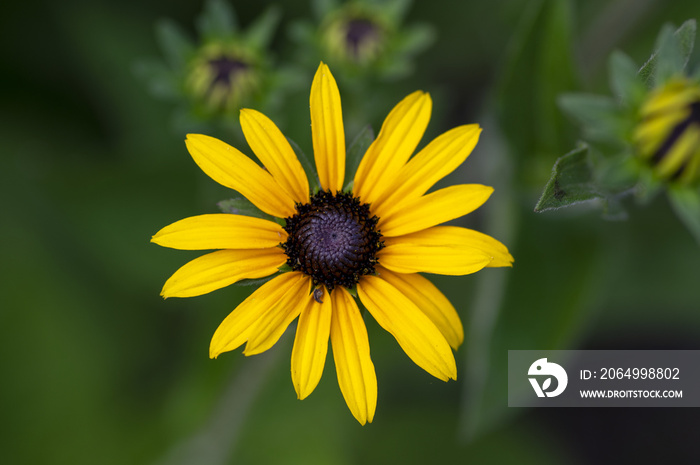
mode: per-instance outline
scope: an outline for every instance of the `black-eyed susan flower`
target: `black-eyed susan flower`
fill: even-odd
[[[585,144],[560,158],[555,165],[551,177],[535,210],[540,211],[558,208],[593,199],[602,200],[608,211],[621,210],[619,199],[633,192],[641,205],[659,191],[665,191],[676,214],[700,243],[700,69],[688,73],[687,66],[695,42],[696,22],[689,19],[677,30],[670,25],[664,26],[658,36],[655,51],[641,68],[622,52],[612,53],[610,60],[610,82],[615,97],[581,94],[568,94],[560,98],[561,107],[581,124],[584,135],[591,144]]]
[[[186,141],[187,149],[202,170],[219,183],[240,193],[266,214],[285,221],[279,222],[234,214],[210,214],[186,218],[162,229],[151,240],[162,246],[191,250],[219,249],[185,264],[164,284],[163,297],[186,297],[204,294],[241,280],[276,275],[256,290],[225,318],[211,339],[210,354],[212,358],[245,344],[244,355],[259,354],[273,346],[292,322],[298,319],[291,359],[291,377],[300,400],[311,394],[321,378],[330,338],[340,389],[353,415],[362,424],[373,420],[377,398],[377,383],[366,329],[356,297],[382,327],[393,335],[407,355],[418,365],[440,380],[457,379],[453,351],[463,342],[463,328],[453,304],[420,272],[462,276],[487,267],[511,266],[513,259],[505,246],[492,237],[470,229],[439,224],[463,216],[484,204],[493,188],[476,184],[455,185],[427,193],[437,182],[460,165],[476,146],[481,130],[477,124],[459,126],[441,135],[411,158],[429,122],[432,103],[429,95],[418,90],[405,98],[388,114],[378,136],[365,152],[348,190],[343,190],[346,173],[346,146],[339,90],[329,68],[322,63],[315,74],[310,95],[311,122],[314,157],[321,189],[312,193],[306,173],[285,136],[268,117],[252,109],[241,110],[240,121],[245,137],[264,169],[238,150],[213,137],[189,134]]]

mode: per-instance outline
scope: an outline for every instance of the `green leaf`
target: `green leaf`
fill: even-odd
[[[298,145],[296,142],[289,138],[287,138],[302,166],[310,183],[311,193],[317,192],[320,188],[320,181],[316,172],[315,166],[309,158]]]
[[[347,151],[346,158],[346,169],[345,173],[346,184],[344,190],[349,191],[352,187],[355,174],[363,156],[375,138],[374,133],[370,125],[366,125],[360,132],[353,141]]]
[[[281,9],[274,5],[265,10],[265,12],[252,23],[247,29],[245,34],[247,39],[248,44],[260,50],[263,50],[268,48],[281,18]]]
[[[682,67],[685,68],[687,65],[693,50],[695,41],[697,24],[695,19],[689,19],[683,23],[676,33],[680,47],[681,55],[683,59]]]
[[[691,188],[687,187],[681,188],[677,187],[668,190],[669,200],[673,209],[678,217],[697,241],[700,245],[700,188]]]
[[[185,67],[189,58],[194,52],[194,46],[192,42],[176,23],[168,19],[163,19],[156,22],[156,33],[157,39],[165,55],[168,65],[174,70],[181,70]]]
[[[642,67],[638,72],[643,81],[650,87],[658,82],[662,82],[675,73],[682,71],[687,64],[693,49],[694,45],[696,30],[696,24],[695,20],[688,20],[679,28],[673,34],[673,27],[670,25],[665,25],[660,32],[657,39],[655,51],[650,58]]]
[[[237,22],[235,12],[232,6],[228,4],[225,0],[207,0],[204,6],[204,9],[197,21],[197,25],[199,32],[204,39],[223,38],[230,38],[237,29]]]
[[[638,66],[629,56],[619,51],[614,51],[611,55],[609,62],[610,78],[610,86],[614,95],[619,98],[622,104],[628,107],[636,108],[643,99],[646,93],[646,87],[639,79],[637,74]]]
[[[559,158],[553,168],[551,177],[546,186],[542,195],[535,208],[535,212],[540,212],[568,206],[604,197],[599,192],[593,180],[593,176],[588,158],[589,146],[583,145]]]
[[[276,218],[268,214],[263,212],[259,209],[247,199],[243,198],[231,198],[233,199],[223,200],[217,203],[217,205],[222,212],[227,213],[260,218],[275,221]]]
[[[583,94],[562,94],[557,100],[560,108],[579,122],[582,126],[587,136],[593,139],[616,139],[623,135],[625,128],[624,121],[620,116],[617,103],[611,98],[606,96]]]

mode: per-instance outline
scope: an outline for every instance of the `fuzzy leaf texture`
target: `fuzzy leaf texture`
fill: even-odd
[[[551,177],[546,185],[543,193],[535,208],[535,212],[539,212],[556,209],[604,197],[596,188],[588,158],[589,149],[588,145],[583,145],[559,158],[553,168]]]
[[[687,64],[694,46],[696,31],[696,21],[692,19],[685,22],[673,33],[670,32],[670,26],[664,27],[661,31],[658,38],[655,51],[649,59],[642,67],[639,71],[639,75],[646,84],[651,85],[675,71],[681,71]]]

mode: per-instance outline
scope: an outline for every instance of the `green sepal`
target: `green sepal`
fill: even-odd
[[[561,109],[580,123],[587,137],[594,140],[610,140],[622,138],[629,131],[628,124],[622,116],[615,100],[606,96],[587,94],[563,94],[557,100]]]
[[[346,289],[355,299],[359,299],[357,291],[357,285],[356,285],[351,288],[346,288]]]
[[[642,79],[649,87],[653,87],[656,83],[664,81],[675,74],[683,70],[687,64],[693,49],[694,45],[696,30],[696,21],[691,19],[686,21],[674,33],[672,25],[665,25],[662,29],[657,39],[655,51],[650,58],[642,67],[639,71],[639,75]]]
[[[284,273],[293,271],[293,269],[286,263],[285,263],[278,268],[278,269],[280,273]]]
[[[233,198],[231,199],[223,200],[218,202],[217,205],[222,212],[225,213],[247,216],[260,218],[276,222],[277,218],[262,211],[248,200],[244,198]]]
[[[668,190],[668,196],[672,207],[679,219],[684,223],[686,227],[700,245],[700,188],[680,187],[675,187]]]
[[[180,70],[184,68],[194,52],[194,43],[174,21],[167,19],[158,20],[155,26],[157,39],[159,44],[165,55],[168,65],[174,70]]]
[[[638,66],[629,56],[619,51],[614,51],[609,59],[610,81],[610,86],[613,93],[625,107],[632,108],[637,108],[643,100],[646,94],[647,90],[644,84],[640,80],[637,74]]]
[[[230,38],[238,30],[236,15],[234,10],[230,4],[224,0],[206,0],[202,14],[198,17],[196,22],[197,28],[200,34],[205,40]]]
[[[267,8],[264,13],[255,20],[247,29],[245,33],[246,43],[259,50],[264,50],[268,48],[281,18],[281,9],[275,5]]]
[[[346,152],[346,161],[345,178],[347,181],[343,191],[347,192],[351,190],[356,172],[362,158],[375,138],[374,132],[370,125],[366,125],[359,133],[352,142]]]
[[[266,283],[281,274],[281,272],[278,272],[263,278],[251,279],[243,279],[234,283],[235,285],[240,286],[259,286]]]
[[[320,188],[320,181],[315,169],[315,166],[309,158],[298,145],[295,141],[287,137],[287,141],[289,142],[302,166],[304,170],[308,180],[310,184],[311,192],[316,193]]]
[[[541,212],[560,208],[604,197],[599,191],[593,180],[593,174],[588,157],[589,151],[588,145],[582,143],[581,146],[559,158],[553,168],[551,177],[545,187],[544,191],[535,208],[535,212]]]

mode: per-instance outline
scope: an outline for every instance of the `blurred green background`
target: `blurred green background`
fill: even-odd
[[[607,93],[606,59],[618,47],[643,64],[662,24],[700,17],[696,0],[620,0],[457,2],[442,0],[414,3],[405,23],[432,23],[438,35],[434,45],[415,59],[414,73],[381,89],[390,105],[417,88],[430,92],[435,101],[432,120],[423,143],[455,125],[478,122],[485,128],[481,142],[467,162],[449,179],[494,185],[496,192],[485,206],[462,223],[503,239],[517,260],[512,270],[490,269],[469,277],[433,277],[461,313],[468,339],[457,353],[459,381],[443,384],[414,365],[387,334],[368,317],[368,327],[379,383],[379,401],[374,423],[361,428],[348,411],[337,385],[331,357],[316,392],[298,402],[289,377],[290,334],[266,354],[245,359],[239,350],[213,361],[208,358],[209,339],[220,322],[252,289],[235,286],[192,299],[162,301],[158,292],[169,275],[197,253],[168,250],[149,244],[150,235],[178,218],[216,211],[216,202],[231,195],[200,172],[185,150],[184,134],[171,129],[173,106],[154,99],[133,72],[136,61],[161,55],[154,36],[154,21],[168,16],[194,35],[193,19],[202,10],[201,2],[70,1],[5,2],[0,9],[0,142],[0,347],[3,363],[0,385],[0,462],[4,464],[191,464],[514,463],[697,463],[699,426],[695,409],[507,409],[506,362],[508,349],[700,349],[700,249],[660,197],[644,208],[628,201],[628,220],[610,223],[589,207],[543,214],[532,213],[555,159],[573,147],[578,133],[555,106],[556,95],[566,90]],[[276,63],[298,53],[285,28],[292,21],[311,17],[308,1],[287,1],[272,47]],[[308,87],[285,103],[282,118],[299,119],[308,132]],[[269,2],[232,2],[243,26],[259,15]],[[309,134],[283,128],[310,152]],[[372,126],[378,131],[382,119],[373,117]],[[697,49],[690,65],[699,63]]]

